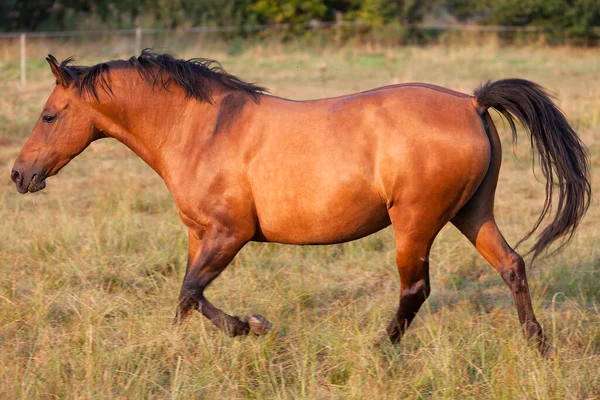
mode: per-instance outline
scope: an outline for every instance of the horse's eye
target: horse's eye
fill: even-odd
[[[56,117],[57,116],[49,115],[44,115],[42,118],[43,122],[47,123],[51,123],[55,121]]]

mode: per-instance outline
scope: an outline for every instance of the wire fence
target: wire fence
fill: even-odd
[[[27,81],[27,52],[28,42],[37,39],[74,39],[78,38],[93,42],[109,37],[127,38],[129,51],[133,50],[134,54],[139,54],[144,47],[155,47],[155,40],[144,40],[152,35],[180,36],[186,34],[196,34],[211,35],[244,33],[248,34],[259,32],[281,32],[298,26],[289,24],[276,24],[272,25],[220,26],[203,26],[180,28],[173,30],[157,28],[143,28],[107,30],[41,32],[20,32],[0,33],[0,46],[5,46],[4,41],[18,39],[20,50],[20,85],[25,88]],[[445,24],[422,24],[409,29],[432,32],[509,33],[536,33],[544,31],[538,27],[496,26]],[[311,21],[304,26],[307,30],[330,29],[335,43],[339,45],[345,28],[368,28],[368,25],[357,21],[345,21],[338,17],[336,21]],[[133,46],[130,45],[133,38]]]

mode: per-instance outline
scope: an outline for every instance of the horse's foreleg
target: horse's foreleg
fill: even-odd
[[[184,278],[185,283],[189,270],[195,265],[202,248],[202,240],[195,235],[192,230],[188,230],[188,257]],[[181,325],[188,319],[194,309],[197,308],[197,301],[193,299],[187,298],[182,299],[183,291],[180,295],[179,306],[178,306],[174,320],[174,324]]]
[[[214,324],[234,336],[247,334],[249,330],[248,324],[235,317],[228,315],[211,304],[203,294],[206,287],[225,269],[241,248],[244,243],[236,240],[207,232],[201,242],[190,233],[188,266],[186,272],[179,297],[179,302],[176,317],[176,322],[182,322],[189,317],[192,310],[197,309]]]
[[[176,324],[184,321],[194,309],[198,310],[216,326],[232,336],[246,335],[251,331],[257,334],[263,334],[272,326],[265,318],[258,315],[249,314],[246,321],[239,320],[240,318],[229,315],[216,307],[207,300],[203,293],[206,287],[226,268],[246,242],[237,238],[233,235],[225,234],[226,230],[211,229],[205,233],[201,241],[190,232],[188,265],[179,298],[179,303],[175,319]]]
[[[263,317],[259,315],[249,314],[245,322],[222,311],[210,303],[204,296],[204,289],[226,268],[246,242],[237,238],[233,235],[224,234],[225,230],[212,229],[206,232],[203,238],[199,240],[191,231],[189,235],[189,245],[188,264],[179,296],[179,303],[174,323],[181,323],[185,321],[193,310],[198,310],[216,326],[231,336],[237,336],[246,335],[251,332],[258,334],[264,334],[272,325]]]

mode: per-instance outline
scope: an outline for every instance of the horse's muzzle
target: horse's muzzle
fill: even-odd
[[[23,194],[29,192],[33,193],[41,190],[46,187],[45,174],[41,171],[36,168],[28,171],[24,171],[24,170],[15,166],[11,173],[11,180],[16,184],[16,188],[18,192]]]

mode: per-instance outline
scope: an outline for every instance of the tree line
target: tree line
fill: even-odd
[[[434,16],[442,14],[460,23],[473,23],[487,25],[503,25],[539,28],[555,39],[599,37],[597,28],[600,24],[600,0],[1,0],[0,5],[0,31],[46,31],[131,28],[137,26],[148,28],[167,28],[172,29],[189,26],[237,26],[243,32],[242,26],[285,23],[300,29],[312,20],[334,21],[337,15],[348,21],[359,21],[369,28],[393,23],[408,27],[421,23],[425,16]]]

